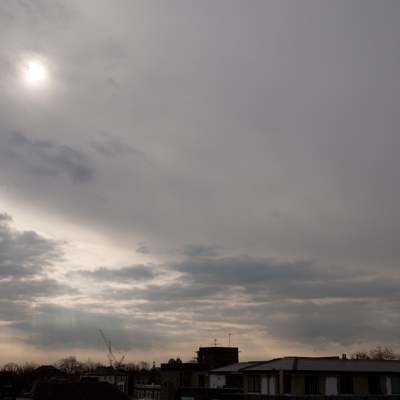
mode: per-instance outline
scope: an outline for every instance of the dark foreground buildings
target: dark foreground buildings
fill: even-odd
[[[279,400],[284,398],[296,400],[400,400],[400,360],[359,360],[349,359],[344,355],[340,357],[286,357],[265,361],[238,362],[238,349],[212,347],[198,350],[197,364],[181,363],[177,359],[161,365],[161,400]],[[229,363],[230,357],[234,358],[235,362]]]
[[[125,394],[114,385],[107,382],[74,381],[36,381],[32,386],[30,392],[21,393],[17,398],[17,400],[130,400],[130,397]]]
[[[239,349],[235,347],[215,347],[200,347],[197,353],[197,357],[196,362],[190,363],[182,363],[180,359],[171,359],[167,364],[161,364],[161,400],[175,400],[188,397],[193,399],[209,395],[210,390],[209,377],[209,371],[215,368],[221,367],[238,362]]]
[[[2,374],[0,400],[124,400],[132,399],[149,400],[302,400],[400,400],[400,360],[357,360],[340,357],[286,357],[265,361],[239,362],[238,348],[216,347],[201,348],[197,352],[196,362],[183,363],[180,359],[172,359],[167,363],[161,365],[161,371],[153,366],[153,370],[137,372],[133,375],[120,372],[101,374],[98,370],[80,377],[87,381],[79,381],[79,376],[72,380],[45,366],[35,371],[35,381],[15,397],[15,392],[9,375]],[[130,378],[134,378],[129,388]]]

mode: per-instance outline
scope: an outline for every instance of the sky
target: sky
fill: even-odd
[[[99,330],[110,340],[115,355],[127,362],[166,363],[171,357],[191,361],[200,346],[239,346],[241,362],[287,356],[315,356],[348,354],[380,345],[399,351],[400,313],[399,271],[400,251],[400,74],[400,1],[262,0],[160,0],[148,1],[128,0],[2,0],[0,4],[0,364],[32,362],[50,364],[68,356],[107,363],[107,348]]]

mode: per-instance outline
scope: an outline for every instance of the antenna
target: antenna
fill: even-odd
[[[227,347],[230,347],[230,339],[231,335],[235,335],[232,333],[228,333],[228,340],[229,346]]]

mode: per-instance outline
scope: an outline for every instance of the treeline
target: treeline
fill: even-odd
[[[100,362],[91,361],[90,359],[84,362],[78,361],[74,355],[60,359],[51,365],[58,369],[64,374],[69,375],[83,374],[94,370],[98,367],[108,367]],[[376,346],[367,351],[358,351],[351,354],[349,359],[370,360],[400,360],[400,355],[390,348],[381,346]],[[6,372],[13,375],[22,375],[29,374],[36,370],[40,365],[33,362],[25,362],[24,364],[8,363],[0,367],[0,371]],[[120,366],[120,368],[128,372],[131,371],[146,371],[150,370],[150,364],[141,360],[139,363],[127,363]]]
[[[400,360],[400,354],[395,353],[392,349],[385,347],[380,346],[376,346],[368,351],[369,352],[363,351],[358,351],[354,353],[352,353],[350,357],[351,359],[368,360]]]
[[[98,367],[107,367],[101,363],[89,360],[85,362],[78,361],[75,356],[71,356],[63,358],[52,364],[42,366],[33,362],[27,362],[23,364],[8,363],[0,367],[0,388],[8,387],[10,391],[11,398],[15,398],[16,394],[32,385],[35,380],[47,379],[48,373],[53,374],[54,378],[58,376],[74,381],[80,380],[81,375],[94,370]],[[150,367],[148,363],[142,361],[138,363],[131,363],[118,366],[125,371],[134,374],[140,374],[150,369]],[[51,367],[54,367],[56,370],[52,372]],[[0,393],[0,400],[4,394]]]
[[[58,369],[63,373],[67,375],[83,374],[92,371],[98,367],[108,367],[100,362],[91,361],[90,359],[84,362],[78,361],[75,356],[70,356],[61,359],[51,365]],[[6,372],[12,375],[22,375],[29,374],[36,370],[40,365],[33,362],[27,362],[23,364],[7,363],[0,368],[0,371]],[[131,371],[143,371],[150,370],[150,364],[141,360],[139,363],[129,363],[121,365],[120,368],[128,372]]]

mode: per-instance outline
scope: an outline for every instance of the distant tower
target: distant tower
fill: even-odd
[[[198,354],[197,359],[199,364],[209,364],[211,368],[217,368],[221,367],[238,362],[239,360],[239,351],[237,347],[217,347],[217,343],[212,347],[200,347],[196,354]]]

